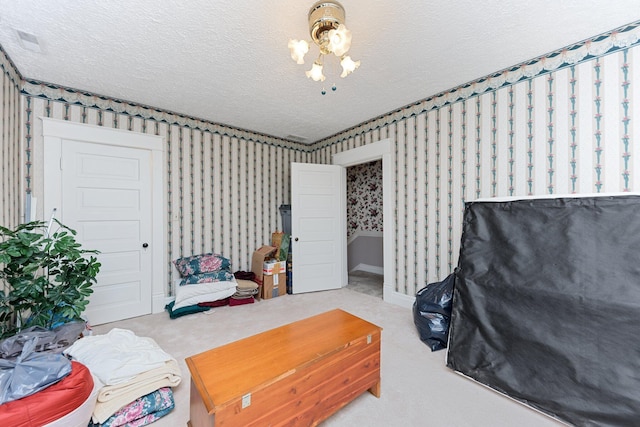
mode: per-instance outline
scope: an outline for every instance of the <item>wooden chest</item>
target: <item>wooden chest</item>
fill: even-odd
[[[380,397],[380,350],[381,328],[341,310],[336,309],[237,341],[187,358],[186,362],[191,374],[190,417],[189,425],[193,427],[210,426],[315,426],[368,389],[375,396]]]

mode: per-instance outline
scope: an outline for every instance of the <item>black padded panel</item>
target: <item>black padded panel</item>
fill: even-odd
[[[607,426],[636,425],[640,420],[640,196],[618,196],[471,202],[465,205],[463,233],[454,296],[447,361],[449,367],[477,381],[561,420],[580,426]]]

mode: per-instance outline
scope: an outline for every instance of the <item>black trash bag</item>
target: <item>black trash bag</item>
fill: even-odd
[[[443,280],[444,281],[431,283],[417,292],[413,308],[414,321],[422,341],[430,347],[432,351],[443,349],[447,347],[449,327],[452,308],[453,291],[455,282],[455,273],[452,273]]]

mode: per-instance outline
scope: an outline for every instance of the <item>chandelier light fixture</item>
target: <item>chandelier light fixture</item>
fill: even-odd
[[[353,61],[347,53],[351,45],[352,34],[345,26],[345,12],[343,6],[335,1],[318,1],[311,8],[308,15],[309,28],[311,39],[319,47],[319,53],[310,70],[306,71],[306,76],[315,81],[325,82],[324,70],[326,66],[325,59],[332,54],[339,58],[342,69],[340,77],[344,78],[360,66],[360,61]],[[293,60],[300,64],[304,64],[304,56],[310,49],[310,41],[290,39],[288,45]],[[323,86],[321,93],[325,96],[326,92]],[[336,88],[335,82],[331,88],[334,92]]]

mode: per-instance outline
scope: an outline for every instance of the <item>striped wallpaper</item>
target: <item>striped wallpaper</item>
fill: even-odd
[[[315,144],[311,162],[330,163],[332,154],[389,137],[396,142],[395,159],[395,291],[411,296],[427,283],[440,280],[453,271],[457,263],[465,202],[486,197],[575,194],[640,191],[640,162],[636,158],[640,150],[640,113],[640,32],[637,24],[591,40],[436,96],[360,125]]]
[[[281,227],[278,205],[290,202],[289,162],[331,163],[333,154],[388,138],[395,142],[394,165],[395,283],[391,284],[398,293],[411,296],[426,283],[444,278],[457,264],[464,201],[483,197],[626,191],[640,191],[640,162],[633,159],[640,140],[636,124],[640,119],[640,55],[638,23],[486,77],[371,120],[309,146],[122,101],[37,82],[22,80],[4,53],[0,57],[3,68],[2,125],[3,198],[2,220],[15,223],[25,211],[20,204],[23,193],[41,199],[43,188],[42,140],[39,116],[161,135],[166,141],[167,233],[169,261],[183,255],[214,250],[232,259],[234,269],[249,269],[251,251],[269,240],[270,233]],[[45,218],[40,207],[36,217]],[[20,80],[22,96],[16,94]],[[17,136],[19,125],[24,137]]]
[[[21,181],[22,153],[20,139],[20,84],[22,79],[14,65],[0,45],[0,66],[2,70],[0,89],[0,119],[2,124],[0,128],[0,161],[2,165],[2,175],[0,179],[0,225],[10,228],[17,226],[21,221]],[[25,164],[29,162],[29,152],[25,150]]]
[[[128,105],[130,112],[118,112],[25,94],[23,98],[23,110],[29,113],[25,121],[27,137],[33,141],[34,160],[31,172],[27,178],[32,184],[28,189],[36,197],[42,197],[43,181],[42,134],[40,116],[163,136],[165,143],[166,164],[164,170],[166,180],[167,220],[167,260],[173,260],[179,257],[213,251],[231,259],[233,270],[249,270],[252,252],[258,247],[270,241],[271,232],[282,229],[279,206],[290,201],[289,166],[290,162],[307,162],[308,154],[295,143],[284,141],[261,141],[261,135],[238,131],[242,136],[235,135],[234,129],[228,128],[221,132],[220,126],[193,119],[185,122],[181,116],[162,113],[162,118],[149,117],[145,107]],[[169,263],[167,269],[170,284],[174,273]],[[37,216],[48,218],[49,214],[38,209]],[[24,90],[29,91],[36,84],[27,82]]]

